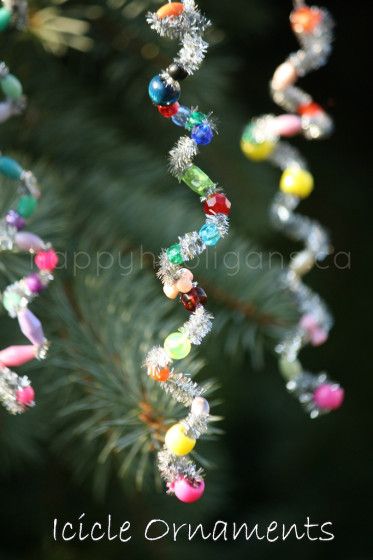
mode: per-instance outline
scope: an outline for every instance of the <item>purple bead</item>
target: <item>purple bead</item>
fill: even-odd
[[[38,236],[30,232],[23,231],[25,232],[18,232],[15,236],[15,242],[20,249],[26,251],[32,251],[36,252],[40,251],[45,248],[45,244],[43,240]]]
[[[40,277],[37,273],[33,273],[31,274],[25,278],[25,282],[28,289],[33,293],[39,293],[44,290],[46,286],[43,283]]]
[[[6,215],[6,222],[9,226],[13,226],[18,230],[22,230],[26,223],[24,219],[19,213],[14,210],[9,210],[7,214]]]
[[[18,319],[20,328],[23,334],[29,339],[32,344],[39,346],[43,344],[45,338],[42,326],[40,321],[30,310],[26,308],[18,313]]]

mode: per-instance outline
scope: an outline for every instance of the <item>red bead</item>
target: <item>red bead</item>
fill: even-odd
[[[204,203],[203,208],[205,214],[210,215],[214,215],[220,213],[225,214],[229,214],[231,208],[231,204],[229,200],[225,195],[220,193],[216,193],[208,198]]]
[[[196,309],[198,305],[204,305],[207,301],[207,296],[204,290],[198,287],[193,288],[187,293],[180,295],[180,299],[183,305],[187,310],[192,312]]]
[[[297,112],[302,116],[311,116],[324,111],[323,110],[322,107],[318,104],[314,102],[309,102],[311,103],[302,104],[298,106]]]
[[[55,269],[58,263],[58,257],[56,253],[53,249],[49,249],[44,251],[39,251],[36,255],[34,261],[36,265],[40,270],[44,270],[51,271]]]
[[[312,8],[304,6],[297,9],[292,12],[290,16],[290,20],[292,28],[296,33],[312,33],[317,26],[321,22],[322,18],[322,12],[316,8]]]
[[[25,406],[31,406],[34,401],[35,397],[35,393],[30,384],[29,386],[28,386],[16,391],[16,398],[18,403]]]
[[[164,106],[158,105],[157,107],[159,112],[162,116],[166,118],[170,118],[176,114],[179,110],[180,106],[181,105],[177,102],[174,103],[168,106]]]

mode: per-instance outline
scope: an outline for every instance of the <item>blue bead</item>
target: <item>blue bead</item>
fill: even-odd
[[[176,125],[181,127],[185,127],[186,123],[191,112],[191,111],[188,107],[184,106],[180,106],[178,111],[172,118],[172,122]]]
[[[180,88],[168,84],[162,79],[160,75],[157,75],[150,81],[148,90],[150,98],[156,105],[160,105],[165,106],[170,105],[174,103],[179,100],[180,94]]]
[[[201,145],[205,145],[210,144],[213,138],[213,131],[210,125],[206,124],[199,124],[192,129],[191,137],[197,144]]]
[[[217,244],[221,237],[218,229],[216,225],[212,223],[205,223],[199,231],[199,235],[202,240],[206,246],[213,246]]]
[[[0,171],[5,177],[16,180],[20,180],[23,170],[23,169],[14,159],[4,156],[0,157]]]

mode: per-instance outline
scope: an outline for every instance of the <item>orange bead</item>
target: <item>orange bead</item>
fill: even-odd
[[[180,2],[172,2],[167,4],[166,4],[160,8],[157,12],[157,15],[159,19],[164,19],[162,18],[178,16],[184,11],[184,4]]]
[[[297,112],[302,116],[311,116],[324,111],[323,110],[322,107],[318,104],[314,102],[309,102],[311,103],[302,104],[298,106]]]
[[[317,25],[321,22],[322,18],[322,14],[320,10],[316,8],[311,8],[304,6],[306,7],[301,7],[295,10],[291,13],[290,18],[291,25],[295,33],[312,33]]]
[[[161,382],[165,382],[169,378],[170,372],[169,368],[166,367],[161,369],[156,368],[148,370],[148,375],[153,379],[156,381]]]

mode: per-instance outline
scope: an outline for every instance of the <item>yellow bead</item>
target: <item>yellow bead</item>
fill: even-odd
[[[300,198],[305,198],[309,196],[312,191],[314,187],[314,180],[312,174],[305,170],[296,167],[285,169],[282,175],[280,182],[280,188],[284,193],[289,194],[296,196]]]
[[[178,456],[182,456],[186,455],[191,452],[194,447],[196,443],[196,440],[187,436],[186,433],[186,428],[181,423],[177,423],[170,428],[167,432],[165,438],[165,444],[168,449],[174,454]]]
[[[274,149],[276,145],[274,142],[266,141],[259,143],[254,143],[243,139],[241,142],[241,148],[244,154],[249,158],[255,161],[261,161],[267,159]]]

